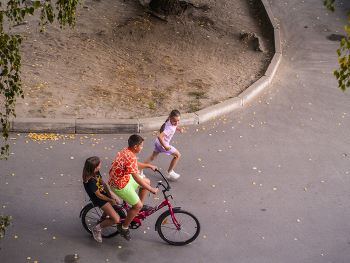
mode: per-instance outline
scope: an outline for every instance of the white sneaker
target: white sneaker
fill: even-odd
[[[173,179],[178,179],[180,176],[181,175],[175,172],[176,171],[171,171],[169,174],[167,171],[166,177],[170,179],[170,178]]]
[[[144,172],[143,174],[143,170],[140,172],[139,170],[139,175],[142,175],[140,176],[145,177]]]
[[[91,229],[94,239],[100,243],[102,243],[101,230],[97,230],[95,226],[92,230]]]

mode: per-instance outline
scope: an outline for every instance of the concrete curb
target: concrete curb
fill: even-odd
[[[34,118],[13,118],[11,122],[11,126],[10,131],[13,132],[26,132],[47,133],[51,132],[60,133],[75,133],[76,128],[75,127],[76,119],[56,119]]]
[[[20,118],[12,119],[10,131],[14,132],[57,133],[76,133],[80,134],[95,133],[114,134],[123,133],[137,133],[149,131],[158,130],[167,118],[167,116],[138,119],[102,119],[98,120],[84,119],[57,119],[35,118]],[[270,85],[282,59],[282,52],[280,36],[280,30],[276,22],[272,12],[266,0],[261,0],[274,31],[275,54],[270,64],[263,77],[262,77],[236,97],[198,111],[193,113],[181,114],[181,125],[186,126],[201,124],[211,119],[244,107],[247,104],[263,90],[266,86]]]
[[[140,132],[139,128],[139,124],[138,120],[130,119],[103,119],[97,120],[81,119],[77,119],[75,125],[75,133],[83,134],[90,133],[110,134],[121,133],[138,133]]]

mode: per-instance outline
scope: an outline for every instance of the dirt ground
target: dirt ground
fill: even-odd
[[[84,6],[77,8],[77,23],[75,29],[60,29],[58,24],[49,25],[45,33],[40,33],[39,20],[37,16],[28,17],[25,24],[13,28],[12,32],[28,36],[28,40],[22,44],[22,79],[24,83],[24,99],[18,98],[16,105],[17,117],[23,117],[107,119],[112,118],[137,118],[166,115],[173,109],[179,109],[182,113],[195,111],[236,96],[260,77],[265,71],[273,54],[273,34],[268,24],[260,17],[261,9],[253,0],[212,0],[192,1],[196,5],[206,5],[211,8],[207,11],[191,7],[181,17],[171,18],[166,22],[147,14],[138,0],[84,0]],[[240,33],[253,32],[260,38],[264,48],[263,52],[255,51],[252,41],[240,39]]]

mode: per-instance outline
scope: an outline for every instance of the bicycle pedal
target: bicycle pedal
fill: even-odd
[[[135,221],[132,221],[129,226],[129,228],[134,229],[136,229],[140,227],[139,223]]]

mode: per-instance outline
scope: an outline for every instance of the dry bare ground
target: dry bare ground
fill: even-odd
[[[78,7],[76,28],[72,30],[61,30],[57,24],[48,26],[46,33],[40,33],[39,17],[28,17],[26,23],[13,29],[13,33],[20,33],[28,36],[28,40],[22,45],[22,75],[24,86],[25,99],[18,99],[16,106],[18,117],[71,118],[99,119],[120,118],[137,118],[166,115],[173,109],[179,109],[182,113],[193,112],[237,95],[260,77],[264,72],[273,54],[273,36],[268,23],[260,17],[261,7],[255,1],[241,0],[234,1],[226,0],[217,1],[213,0],[193,1],[195,5],[209,5],[209,10],[190,8],[180,17],[172,17],[166,22],[145,13],[142,5],[136,0],[125,1],[117,0],[85,0],[83,8]],[[263,52],[256,51],[252,40],[241,40],[240,35],[245,32],[253,32],[259,37],[264,48]]]

